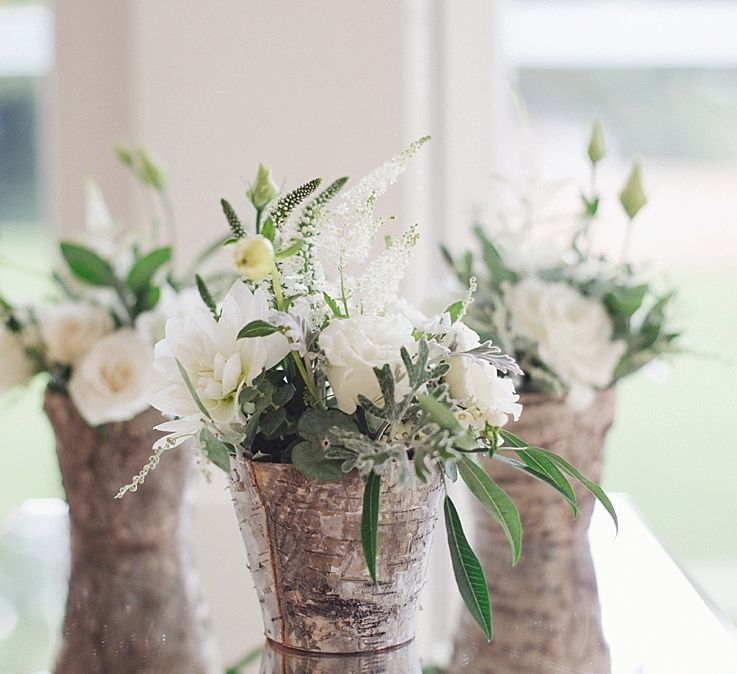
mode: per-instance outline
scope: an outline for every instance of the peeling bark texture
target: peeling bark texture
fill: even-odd
[[[522,393],[523,413],[518,422],[509,424],[507,428],[530,444],[556,452],[592,480],[600,482],[606,434],[612,423],[614,410],[614,389],[597,392],[594,402],[584,411],[576,411],[570,408],[563,399],[537,393]],[[503,465],[499,462],[485,459],[484,464],[490,475],[511,497],[519,509],[523,527],[523,545],[543,543],[562,543],[583,536],[588,528],[595,498],[575,480],[570,480],[579,504],[579,513],[574,521],[570,507],[553,488],[519,471]],[[474,514],[478,541],[481,547],[507,546],[506,539],[501,529],[475,501]]]
[[[487,570],[487,577],[493,580],[492,595],[494,630],[494,640],[488,643],[468,613],[464,612],[457,630],[449,674],[548,674],[555,671],[564,674],[603,674],[610,671],[610,657],[601,626],[601,614],[594,570],[587,539],[583,538],[569,545],[544,544],[524,547],[520,564],[511,568],[508,549],[500,548],[485,550],[482,561]]]
[[[214,643],[210,637],[207,610],[201,597],[199,581],[183,537],[191,505],[191,485],[195,467],[191,448],[180,448],[163,456],[160,468],[135,492],[117,501],[113,496],[148,460],[153,442],[161,435],[152,427],[161,421],[161,415],[151,408],[128,422],[91,429],[80,416],[67,395],[47,390],[44,407],[56,435],[57,453],[69,509],[72,564],[63,630],[63,641],[56,665],[55,674],[107,674],[120,672],[202,674],[218,671]]]
[[[277,644],[310,652],[333,653],[371,652],[406,643],[414,638],[416,613],[426,573],[431,541],[437,519],[442,491],[441,477],[435,473],[428,482],[398,491],[396,484],[381,480],[377,565],[378,586],[373,584],[367,570],[360,539],[363,481],[355,471],[339,482],[322,483],[306,478],[290,464],[261,463],[231,458],[230,488],[262,611],[266,636]]]
[[[260,674],[341,674],[421,674],[422,670],[414,641],[406,645],[376,653],[328,655],[313,653],[300,653],[283,649],[266,643],[261,663]]]

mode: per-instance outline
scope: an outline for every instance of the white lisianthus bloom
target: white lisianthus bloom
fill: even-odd
[[[512,333],[537,343],[539,357],[575,394],[578,408],[591,396],[585,393],[586,388],[605,388],[611,384],[615,368],[626,350],[626,343],[622,340],[613,340],[613,323],[601,302],[584,296],[566,283],[547,284],[535,278],[529,278],[507,289],[505,298],[511,314]]]
[[[99,340],[112,331],[113,321],[109,311],[101,306],[84,303],[67,302],[44,309],[39,318],[41,337],[46,346],[49,360],[60,364],[71,365],[90,350]]]
[[[242,387],[251,384],[258,375],[279,363],[291,350],[284,336],[278,333],[262,337],[236,339],[240,330],[254,320],[269,320],[270,310],[266,292],[260,288],[253,294],[245,283],[238,281],[232,287],[224,299],[218,322],[204,306],[198,307],[186,317],[171,319],[166,323],[166,337],[156,345],[154,366],[164,383],[164,388],[151,397],[150,403],[165,414],[181,418],[160,428],[171,433],[172,437],[190,435],[202,424],[193,423],[203,417],[200,409],[190,393],[179,369],[177,360],[187,373],[200,400],[214,422],[218,424],[225,424],[242,420],[237,398]]]
[[[449,369],[445,377],[451,396],[463,406],[468,414],[461,414],[459,420],[465,427],[472,426],[480,429],[487,423],[493,426],[503,426],[508,420],[508,415],[512,415],[516,421],[522,412],[522,405],[518,403],[519,397],[511,378],[502,376],[493,365],[458,353],[470,350],[480,346],[481,342],[477,333],[462,323],[458,322],[451,327],[444,340],[448,346],[454,347],[455,354],[448,357]]]
[[[92,426],[113,422],[128,421],[148,407],[147,398],[151,393],[154,382],[151,346],[131,329],[125,328],[107,335],[98,341],[75,365],[68,389],[73,402],[83,418]]]
[[[0,325],[0,395],[11,389],[28,381],[34,374],[33,364],[26,356],[23,342],[20,336],[3,325]]]
[[[413,355],[416,351],[416,342],[413,336],[413,325],[404,316],[396,314],[385,316],[358,315],[345,319],[332,321],[319,337],[319,346],[325,353],[327,361],[325,372],[341,410],[349,415],[355,411],[359,394],[373,401],[381,400],[381,390],[373,368],[387,364],[392,367],[396,381],[395,392],[398,398],[409,390],[409,382],[402,363],[400,351],[403,346]]]
[[[240,239],[233,244],[233,261],[235,269],[240,275],[251,280],[256,281],[263,279],[270,275],[274,267],[275,255],[271,242],[263,236],[256,235]]]

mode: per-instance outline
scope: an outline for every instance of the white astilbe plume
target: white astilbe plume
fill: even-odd
[[[413,248],[419,237],[416,225],[413,225],[399,240],[394,242],[371,263],[364,274],[357,278],[350,281],[349,285],[355,288],[355,293],[351,302],[365,314],[380,314],[389,302],[396,300],[399,286],[410,259]]]
[[[374,206],[377,198],[386,192],[397,180],[406,169],[409,160],[430,137],[426,136],[414,142],[403,152],[370,173],[354,186],[346,191],[340,203],[333,209],[325,209],[320,213],[317,225],[318,232],[315,238],[315,255],[326,266],[337,263],[338,268],[342,269],[349,263],[364,263],[369,256],[376,233],[383,223],[382,219],[374,217]]]

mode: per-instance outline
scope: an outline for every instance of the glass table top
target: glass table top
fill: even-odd
[[[511,569],[508,550],[499,549],[499,559],[486,560],[495,569],[491,582],[495,638],[487,644],[472,620],[462,611],[444,639],[426,635],[413,644],[384,653],[351,657],[319,657],[288,653],[268,645],[229,673],[316,672],[349,674],[353,672],[411,674],[445,672],[463,674],[737,674],[737,632],[669,557],[626,496],[613,496],[620,520],[620,533],[615,539],[613,527],[604,512],[596,509],[588,535],[577,545],[537,547],[525,544],[519,565]],[[66,506],[60,500],[29,500],[0,527],[0,674],[28,674],[52,669],[63,618],[69,562]],[[431,581],[426,592],[456,592],[451,583]],[[204,586],[229,582],[213,573]],[[203,577],[210,573],[213,560],[200,565]],[[421,624],[432,623],[432,615],[421,616]]]

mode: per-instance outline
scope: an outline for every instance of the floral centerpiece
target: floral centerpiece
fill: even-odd
[[[613,512],[605,493],[570,464],[549,451],[532,446],[502,428],[507,419],[523,412],[510,375],[521,373],[515,361],[490,342],[484,342],[463,322],[471,300],[470,293],[439,315],[427,317],[398,297],[400,282],[418,235],[414,226],[371,259],[372,246],[383,222],[375,213],[375,202],[403,172],[409,159],[428,139],[423,138],[349,188],[342,177],[321,190],[317,178],[282,196],[264,166],[247,194],[255,210],[254,225],[245,225],[228,201],[221,202],[233,235],[230,244],[239,279],[217,305],[202,278],[197,280],[204,304],[190,315],[167,321],[165,338],[156,345],[155,366],[165,383],[151,402],[173,419],[158,427],[168,434],[157,442],[150,461],[119,495],[138,489],[165,453],[187,439],[195,437],[211,461],[229,473],[230,486],[260,600],[267,637],[280,645],[307,651],[346,652],[377,650],[410,641],[436,515],[441,499],[456,582],[471,613],[489,639],[492,633],[489,597],[482,567],[468,544],[455,507],[444,486],[460,476],[507,536],[515,562],[519,557],[522,534],[517,508],[475,459],[482,454],[547,483],[576,509],[569,477],[579,480]]]
[[[662,292],[629,258],[634,220],[648,201],[642,187],[640,162],[635,160],[619,198],[625,216],[621,254],[613,258],[596,249],[596,234],[603,224],[600,218],[601,197],[597,187],[597,170],[606,153],[601,125],[595,121],[587,149],[590,171],[590,186],[581,192],[581,209],[572,213],[546,213],[544,201],[550,189],[537,194],[524,191],[519,198],[519,210],[499,213],[490,225],[475,224],[476,249],[457,257],[444,248],[442,252],[459,280],[466,285],[471,277],[478,278],[479,287],[465,320],[485,339],[490,339],[516,358],[525,375],[514,374],[528,413],[516,428],[533,443],[559,450],[598,480],[604,439],[613,417],[613,386],[621,379],[676,348],[677,334],[669,324],[673,291]],[[537,526],[563,531],[553,511],[540,502],[545,511],[531,515]],[[533,493],[520,483],[518,493]]]
[[[47,379],[44,408],[54,430],[60,470],[69,507],[72,566],[63,642],[55,671],[138,671],[151,666],[161,671],[212,672],[214,660],[204,630],[200,600],[188,556],[183,554],[181,533],[194,466],[193,447],[170,460],[167,478],[146,488],[139,501],[120,504],[112,499],[119,485],[146,460],[157,434],[152,429],[162,417],[147,401],[157,386],[152,364],[154,343],[162,337],[166,319],[184,312],[198,294],[174,277],[174,221],[164,175],[142,148],[117,147],[118,156],[135,177],[152,207],[149,226],[139,229],[118,225],[111,216],[99,187],[91,180],[87,182],[86,228],[71,239],[60,242],[60,264],[49,274],[50,300],[26,305],[0,297],[0,393],[21,386],[35,376]],[[156,569],[167,581],[147,588],[145,607],[135,588],[143,593],[144,581],[132,569]],[[169,632],[179,635],[172,647],[160,642],[157,634]],[[99,625],[109,625],[106,642],[99,643]],[[171,241],[165,244],[159,221],[165,222]],[[176,599],[163,598],[164,587],[175,590]]]

